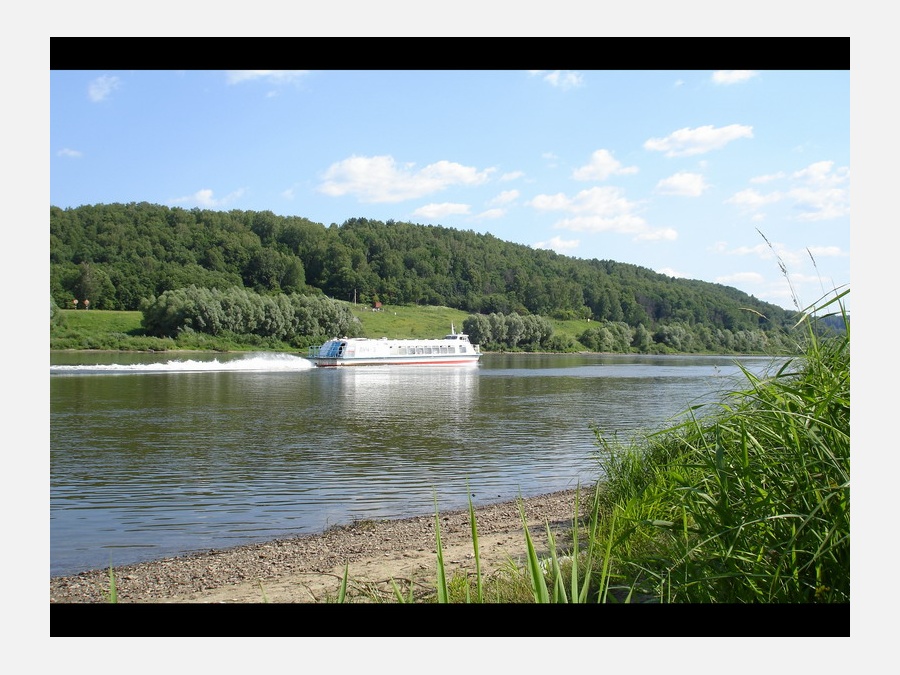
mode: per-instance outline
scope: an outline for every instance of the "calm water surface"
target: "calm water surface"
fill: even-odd
[[[330,526],[360,520],[433,514],[435,492],[440,510],[467,508],[467,484],[475,505],[547,493],[593,482],[599,477],[593,423],[607,434],[626,435],[662,425],[694,403],[720,398],[721,391],[744,385],[736,361],[758,374],[773,366],[767,357],[486,355],[479,366],[312,368],[307,360],[286,354],[206,355],[96,354],[52,353],[50,373],[50,576],[295,535],[318,533]]]

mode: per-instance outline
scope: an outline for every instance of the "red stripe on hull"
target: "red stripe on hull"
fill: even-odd
[[[363,360],[349,359],[333,363],[316,363],[316,367],[335,367],[358,366],[397,365],[411,366],[414,365],[464,365],[477,364],[477,359],[436,360],[426,360],[422,361],[416,360],[400,360],[363,362]]]

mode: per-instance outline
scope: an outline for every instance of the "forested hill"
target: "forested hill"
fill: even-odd
[[[436,226],[358,218],[328,227],[301,217],[280,217],[271,212],[191,210],[144,203],[128,203],[50,209],[51,296],[61,308],[78,299],[90,298],[91,308],[133,310],[166,291],[192,286],[223,289],[241,287],[261,293],[323,293],[333,298],[368,303],[441,305],[481,314],[533,314],[558,318],[581,318],[655,327],[668,324],[701,325],[724,330],[772,330],[790,325],[792,313],[730,287],[700,281],[672,278],[639,266],[606,260],[573,258],[500,240],[491,235]]]

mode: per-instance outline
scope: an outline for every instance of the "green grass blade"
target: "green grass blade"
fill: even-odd
[[[538,559],[532,538],[530,534],[524,509],[522,502],[520,501],[519,506],[525,534],[527,550],[527,567],[530,578],[534,600],[538,603],[550,603],[549,592],[540,563]]]
[[[343,578],[340,586],[338,595],[337,602],[342,604],[345,602],[347,590],[348,579],[348,575],[349,563],[345,563],[345,568]]]
[[[480,558],[476,519],[474,508],[471,498],[471,493],[469,490],[467,480],[467,486],[468,502],[471,532],[473,544],[476,569],[476,599],[478,603],[484,603],[483,582],[481,571]]]
[[[110,562],[109,573],[109,577],[110,583],[109,588],[108,601],[113,604],[116,604],[118,601],[116,582],[114,571],[111,563]]]
[[[436,490],[434,494],[435,514],[435,532],[436,544],[437,566],[437,597],[438,603],[447,604],[449,600],[442,546],[440,530],[440,522],[437,503]]]

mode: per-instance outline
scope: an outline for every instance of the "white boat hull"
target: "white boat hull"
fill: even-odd
[[[481,355],[479,346],[470,343],[467,334],[457,334],[454,330],[442,339],[393,339],[383,338],[375,340],[364,338],[334,338],[321,345],[309,348],[308,358],[318,367],[330,367],[388,365],[420,366],[429,365],[477,365]]]
[[[310,357],[317,367],[339,367],[354,366],[387,365],[419,366],[428,365],[478,365],[480,355],[464,357],[464,356],[449,358],[432,357],[427,359],[412,357],[361,358],[338,358]]]

